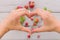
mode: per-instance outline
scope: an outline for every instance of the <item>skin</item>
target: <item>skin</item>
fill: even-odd
[[[19,21],[20,16],[24,16],[25,15],[29,17],[29,13],[26,9],[22,8],[24,9],[20,9],[14,10],[10,13],[9,14],[0,24],[0,38],[6,33],[11,30],[13,30],[24,31],[30,33],[31,33],[29,29],[22,26]]]
[[[55,18],[50,12],[37,8],[37,9],[32,12],[31,16],[37,15],[41,17],[44,23],[44,25],[42,27],[34,29],[33,31],[32,29],[32,33],[39,32],[50,32],[55,31],[56,32],[60,32],[60,21]]]
[[[37,32],[50,32],[55,31],[56,32],[60,32],[60,21],[55,18],[50,12],[40,9],[39,8],[33,11],[32,14],[29,14],[29,11],[23,8],[24,9],[20,9],[14,10],[10,13],[9,14],[5,19],[1,21],[0,26],[0,38],[6,33],[11,30],[15,30],[28,32],[30,35]],[[20,23],[19,20],[20,16],[24,16],[25,15],[30,18],[31,17],[35,15],[37,15],[41,17],[44,23],[44,25],[42,27],[38,28],[37,28],[33,30],[32,31],[27,28],[23,27]]]

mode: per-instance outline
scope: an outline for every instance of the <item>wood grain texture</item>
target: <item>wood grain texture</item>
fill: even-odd
[[[9,12],[14,9],[16,9],[14,8],[18,5],[22,5],[22,6],[26,4],[26,2],[27,4],[29,0],[0,0],[0,12]],[[34,0],[36,5],[36,8],[41,8],[46,7],[54,12],[60,12],[60,0]]]

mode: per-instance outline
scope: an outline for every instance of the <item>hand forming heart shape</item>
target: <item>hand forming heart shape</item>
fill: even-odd
[[[47,11],[41,9],[37,9],[34,11],[30,13],[32,14],[29,14],[29,11],[25,9],[20,10],[22,9],[17,9],[19,10],[15,10],[11,12],[5,20],[0,23],[2,24],[0,24],[4,32],[0,34],[2,34],[0,37],[4,34],[10,30],[16,30],[25,31],[29,33],[30,33],[30,35],[33,33],[38,32],[42,32],[51,31],[55,31],[60,32],[60,31],[58,31],[59,26],[60,28],[59,24],[60,26],[60,22],[57,20],[55,18],[52,14]],[[27,28],[22,26],[20,22],[20,17],[22,16],[25,15],[29,17],[31,17],[35,15],[37,15],[41,17],[44,23],[44,25],[43,25],[39,28],[33,29],[35,30],[30,30]],[[29,35],[29,37],[30,37],[30,36]]]
[[[31,15],[28,10],[23,8],[22,10],[20,9],[15,10],[11,12],[8,16],[3,22],[3,24],[7,24],[6,27],[6,29],[11,30],[20,30],[25,31],[31,33],[37,32],[50,31],[55,30],[55,25],[56,21],[54,17],[52,16],[54,15],[50,15],[52,14],[47,11],[40,9],[36,9],[35,11],[31,12]],[[20,17],[23,16],[25,15],[30,18],[31,17],[35,15],[37,15],[41,17],[44,23],[45,24],[41,26],[43,27],[37,28],[33,30],[32,31],[27,28],[22,26],[20,22]],[[39,21],[40,21],[40,20],[39,19]],[[53,26],[53,27],[52,28],[52,26]]]
[[[60,32],[59,30],[58,30],[60,26],[60,22],[57,20],[56,19],[54,16],[47,11],[45,11],[46,9],[45,10],[39,9],[37,9],[31,12],[31,13],[30,15],[29,11],[23,8],[21,9],[15,10],[11,12],[5,20],[1,22],[1,27],[4,32],[0,33],[0,34],[3,34],[10,30],[17,30],[29,32],[31,34],[36,32],[40,32],[53,31],[59,31]],[[25,15],[30,18],[33,16],[37,15],[41,17],[43,21],[44,24],[39,28],[33,29],[35,30],[30,30],[27,28],[22,26],[20,22],[20,18],[22,16],[24,16]],[[38,24],[38,21],[37,20],[39,19],[35,20],[36,23],[34,24],[35,26],[37,22]],[[24,21],[24,18],[22,18],[23,20],[21,20],[23,22]],[[31,6],[30,4],[30,8],[33,8]],[[34,5],[34,2],[31,3]],[[26,5],[25,8],[27,8]],[[26,25],[28,25],[27,22]],[[40,19],[39,21],[41,22]],[[3,35],[0,36],[1,37]],[[19,7],[18,6],[18,8],[19,8]],[[57,23],[57,21],[58,21],[58,22]],[[30,36],[29,35],[29,37],[30,37]]]
[[[31,17],[33,16],[31,14],[33,13],[31,11],[31,13],[30,15],[29,11],[23,8],[22,9],[18,9],[13,11],[8,15],[7,19],[9,20],[8,27],[9,30],[20,30],[24,31],[31,32],[28,28],[22,26],[20,22],[20,17],[25,15],[30,18]],[[37,22],[38,22],[38,21],[37,20]],[[35,24],[34,23],[34,25],[35,25]]]

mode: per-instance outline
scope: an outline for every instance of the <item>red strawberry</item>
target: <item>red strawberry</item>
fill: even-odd
[[[28,5],[25,5],[24,8],[28,9]]]
[[[33,23],[33,26],[36,26],[37,24],[38,23]]]
[[[30,38],[31,37],[28,33],[27,37]]]
[[[30,8],[34,8],[34,1],[29,1],[29,6]]]
[[[37,38],[40,38],[40,35],[37,35]]]
[[[25,27],[28,27],[28,22],[26,22],[25,25]]]
[[[31,2],[32,1],[29,1],[29,5]]]
[[[16,10],[17,9],[24,8],[21,6],[17,6]]]
[[[29,18],[32,20],[33,20],[33,17]]]

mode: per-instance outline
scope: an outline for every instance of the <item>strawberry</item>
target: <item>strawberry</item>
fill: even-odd
[[[25,27],[28,27],[28,22],[26,22],[25,25]]]
[[[38,23],[33,23],[33,26],[36,26],[37,24]]]
[[[29,6],[30,8],[34,8],[34,1],[29,1]]]
[[[32,20],[33,20],[33,17],[29,18]]]
[[[31,37],[28,33],[27,37],[30,38]]]
[[[36,17],[34,20],[35,23],[38,23],[39,21],[38,17],[37,19]]]
[[[25,5],[24,8],[28,9],[28,5]]]
[[[37,38],[40,38],[40,35],[37,35]]]
[[[24,8],[21,6],[17,6],[16,10],[17,9]]]

